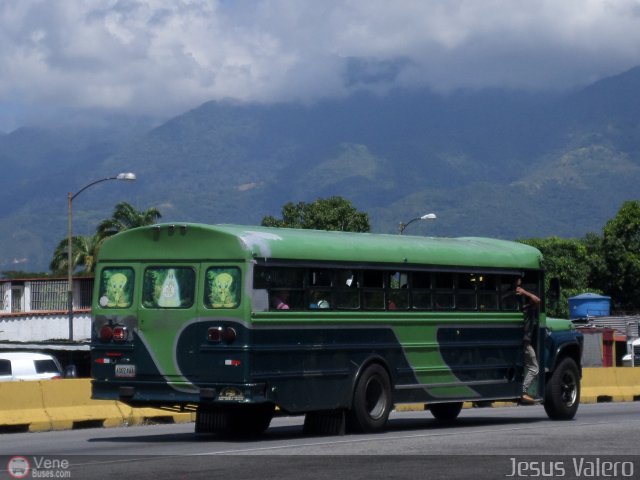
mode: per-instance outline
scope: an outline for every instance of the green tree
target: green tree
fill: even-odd
[[[637,311],[640,307],[640,201],[626,201],[613,219],[609,220],[603,229],[603,234],[601,242],[601,250],[602,260],[599,264],[595,264],[594,273],[595,278],[604,292],[611,296],[617,308]]]
[[[81,236],[76,236],[72,237],[72,271],[76,271],[80,267],[82,267],[81,273],[88,274],[94,271],[97,256],[102,240],[97,234],[89,237]],[[63,274],[67,272],[68,264],[68,241],[66,238],[59,243],[54,252],[52,260],[50,264],[50,269],[56,274]]]
[[[116,205],[112,217],[101,222],[97,228],[97,235],[102,239],[106,238],[126,230],[138,227],[155,224],[161,216],[160,212],[154,208],[150,208],[144,211],[138,211],[133,206],[126,202],[121,202]]]
[[[546,272],[546,283],[545,288],[548,289],[548,283],[551,278],[558,278],[561,286],[561,296],[557,304],[548,306],[547,315],[568,318],[569,314],[568,303],[568,298],[589,291],[597,291],[589,286],[592,262],[590,258],[590,253],[584,241],[576,239],[565,239],[557,237],[548,237],[548,238],[520,240],[521,242],[539,249],[543,255],[542,265]]]
[[[370,226],[368,214],[357,210],[349,201],[339,196],[334,196],[324,199],[319,199],[311,203],[300,202],[296,204],[289,202],[282,207],[282,219],[278,219],[272,216],[265,216],[261,222],[263,226],[340,231],[363,232],[370,232]]]
[[[156,208],[151,208],[144,211],[139,211],[126,202],[116,204],[112,217],[101,222],[96,229],[96,235],[87,237],[78,236],[72,237],[72,268],[74,272],[81,267],[81,273],[86,274],[93,273],[99,250],[104,240],[108,237],[125,230],[155,223],[162,216]],[[49,268],[56,274],[61,274],[67,271],[68,263],[67,248],[68,242],[66,238],[59,243],[54,252]]]
[[[582,241],[587,251],[587,261],[589,265],[589,277],[588,284],[595,287],[602,292],[606,292],[607,278],[607,268],[604,256],[603,245],[603,237],[595,233],[588,233],[583,239]]]

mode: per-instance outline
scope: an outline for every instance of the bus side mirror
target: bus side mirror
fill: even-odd
[[[558,278],[550,278],[549,289],[547,295],[549,303],[553,304],[557,304],[560,299],[560,282]]]

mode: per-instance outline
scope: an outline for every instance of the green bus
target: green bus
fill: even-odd
[[[519,243],[485,238],[436,238],[227,225],[162,224],[125,231],[107,240],[99,252],[92,308],[92,397],[120,401],[132,405],[196,411],[195,432],[259,433],[267,429],[276,409],[285,414],[305,415],[305,432],[339,434],[346,430],[371,432],[383,429],[395,404],[422,402],[437,420],[455,420],[465,402],[519,401],[523,391],[523,316],[514,288],[517,279],[544,300],[544,280],[539,250]],[[543,305],[540,309],[534,342],[541,371],[530,393],[540,399],[550,419],[571,419],[579,408],[582,337],[568,322],[547,320]]]

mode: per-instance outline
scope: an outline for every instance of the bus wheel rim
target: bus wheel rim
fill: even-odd
[[[561,398],[564,405],[568,407],[572,406],[575,402],[577,397],[577,384],[574,375],[567,371],[562,378],[561,389]]]
[[[367,383],[365,391],[365,404],[368,415],[372,418],[375,419],[381,418],[384,414],[386,407],[386,394],[383,386],[377,377],[372,377]]]

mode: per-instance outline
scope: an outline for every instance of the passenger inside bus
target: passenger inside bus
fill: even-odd
[[[326,309],[330,308],[330,303],[325,297],[330,292],[319,291],[315,291],[312,295],[312,300],[309,306],[310,309]]]
[[[288,303],[289,299],[289,292],[286,290],[279,291],[271,291],[271,302],[272,308],[279,310],[287,310],[290,308]]]

